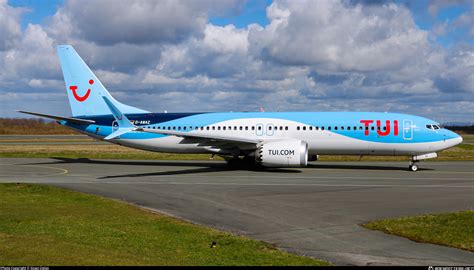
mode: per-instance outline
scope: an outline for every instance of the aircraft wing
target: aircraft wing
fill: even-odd
[[[139,131],[168,135],[171,135],[191,139],[202,139],[206,141],[213,142],[221,142],[235,144],[251,144],[255,145],[263,140],[252,139],[250,138],[240,137],[215,135],[205,134],[199,134],[188,132],[176,131],[172,130],[152,129],[138,127],[134,130]],[[214,143],[211,144],[215,145]]]
[[[76,118],[71,117],[67,117],[51,115],[25,111],[17,110],[17,112],[38,116],[57,120],[63,120],[74,123],[81,124],[86,124],[86,125],[95,123],[95,121],[91,120]]]

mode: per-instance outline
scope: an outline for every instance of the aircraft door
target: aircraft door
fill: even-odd
[[[256,135],[258,136],[262,136],[264,132],[263,127],[264,127],[263,124],[257,124],[256,127]]]
[[[266,135],[268,136],[272,136],[274,135],[274,131],[275,127],[273,124],[267,124],[266,129]]]
[[[119,123],[118,125],[117,121],[114,120],[112,123],[112,132],[114,132],[118,130],[119,126]]]
[[[412,126],[413,124],[412,120],[408,120],[406,119],[404,120],[403,121],[403,139],[406,140],[412,140],[413,138],[413,130]]]
[[[119,125],[115,119],[112,123],[112,133],[118,130],[119,129]],[[117,137],[116,138],[116,139],[120,139],[120,136],[119,136]]]

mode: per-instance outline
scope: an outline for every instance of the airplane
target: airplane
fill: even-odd
[[[437,157],[437,152],[460,144],[463,140],[461,136],[444,128],[436,121],[413,115],[397,113],[373,112],[210,112],[198,113],[154,113],[124,104],[114,99],[71,45],[59,45],[57,49],[72,113],[72,117],[58,116],[26,111],[17,112],[54,119],[57,123],[97,139],[128,147],[151,151],[175,153],[208,153],[222,156],[231,164],[238,162],[255,165],[261,168],[274,167],[306,167],[309,161],[316,161],[320,155],[353,155],[410,156],[409,170],[417,172],[419,161]]]

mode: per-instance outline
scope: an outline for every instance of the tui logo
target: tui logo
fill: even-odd
[[[78,87],[76,86],[70,86],[69,88],[72,92],[74,97],[77,101],[82,102],[86,100],[89,96],[91,92],[91,89],[88,89],[85,95],[81,96],[78,95],[76,91],[77,91]],[[89,80],[89,84],[92,85],[94,84],[94,80],[90,79],[92,80]]]

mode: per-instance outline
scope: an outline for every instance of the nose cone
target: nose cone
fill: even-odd
[[[445,135],[444,133],[445,139],[445,143],[446,141],[449,145],[449,147],[452,147],[457,145],[463,142],[463,138],[459,135],[456,133],[449,130],[446,130]]]
[[[459,135],[457,137],[453,139],[455,143],[455,145],[461,144],[463,142],[463,138]]]

